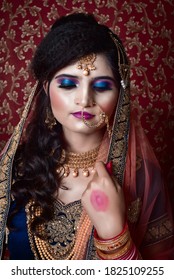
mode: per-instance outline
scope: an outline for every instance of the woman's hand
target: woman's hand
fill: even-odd
[[[123,191],[117,182],[113,181],[112,177],[109,174],[103,162],[97,162],[95,166],[95,172],[93,177],[91,181],[89,182],[87,187],[82,196],[82,204],[89,216],[94,226],[95,227],[100,238],[105,239],[112,238],[117,235],[121,232],[124,226],[125,222],[125,205]]]

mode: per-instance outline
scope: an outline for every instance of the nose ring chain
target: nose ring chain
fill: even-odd
[[[101,111],[99,115],[99,121],[97,123],[91,122],[89,122],[85,119],[84,114],[84,110],[82,110],[82,119],[85,125],[90,128],[96,128],[100,126],[101,124],[105,122],[105,123],[107,127],[107,131],[110,139],[111,135],[111,131],[112,132],[109,125],[109,119],[105,112]]]

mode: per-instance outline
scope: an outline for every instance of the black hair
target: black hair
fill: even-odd
[[[118,54],[118,50],[113,40],[110,35],[111,31],[107,26],[99,24],[91,14],[84,14],[80,13],[78,14],[71,14],[71,15],[62,17],[55,22],[52,27],[50,32],[48,33],[37,48],[31,65],[31,69],[34,75],[38,80],[42,82],[50,80],[53,76],[55,72],[68,65],[78,60],[82,57],[91,53],[101,53],[105,54],[110,64],[117,79],[119,79]],[[121,41],[116,35],[112,33],[116,38],[118,42],[122,45]]]

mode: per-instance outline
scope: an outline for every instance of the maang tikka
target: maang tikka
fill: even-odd
[[[84,56],[81,58],[80,59],[78,62],[77,68],[80,69],[84,70],[83,71],[83,73],[86,77],[87,76],[89,75],[91,70],[95,70],[96,68],[94,64],[93,64],[96,59],[96,55],[95,53],[91,53],[91,54]]]

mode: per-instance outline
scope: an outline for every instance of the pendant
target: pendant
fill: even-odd
[[[70,173],[71,173],[74,178],[78,177],[80,173],[80,170],[78,168],[74,168],[72,171],[68,166],[64,166],[64,167],[57,168],[56,172],[61,176],[66,177],[68,177]],[[81,171],[84,177],[88,177],[91,175],[89,174],[94,174],[95,172],[95,170],[93,166],[91,171],[90,172],[87,168],[81,169],[83,171]]]
[[[74,169],[73,172],[73,177],[77,177],[79,174],[78,169]]]
[[[84,169],[82,173],[83,173],[83,176],[88,177],[89,175],[89,170],[88,169]]]
[[[64,168],[64,172],[63,176],[66,177],[68,177],[69,173],[70,175],[70,171],[69,167],[65,166]]]

